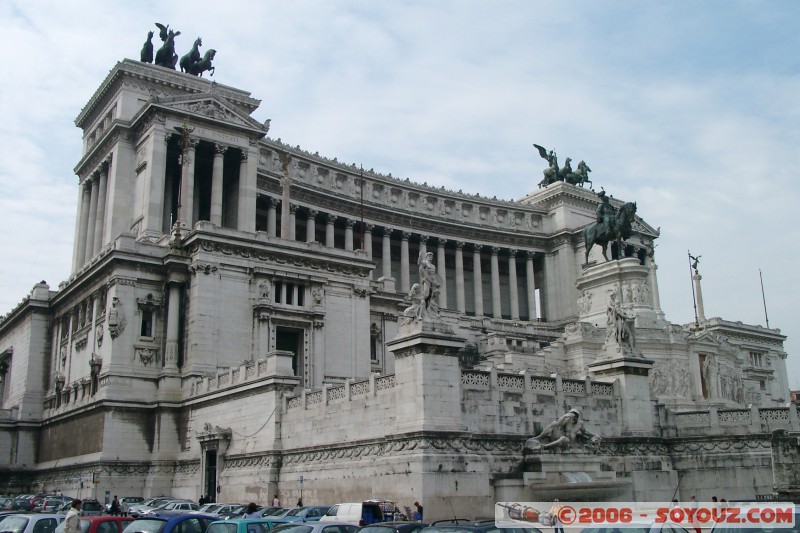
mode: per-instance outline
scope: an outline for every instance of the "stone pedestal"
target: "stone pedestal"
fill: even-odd
[[[461,407],[461,371],[457,352],[465,345],[465,339],[456,336],[451,326],[442,322],[415,321],[409,324],[401,325],[397,337],[385,345],[395,355],[395,376],[398,393],[402,395],[402,401],[397,401],[397,427],[401,432],[416,431],[463,431],[465,428],[460,419]]]
[[[654,431],[653,411],[650,398],[650,392],[648,375],[654,361],[640,357],[618,357],[616,358],[600,359],[588,365],[589,370],[594,373],[596,377],[603,381],[617,381],[618,389],[615,395],[620,406],[621,436],[652,436]]]

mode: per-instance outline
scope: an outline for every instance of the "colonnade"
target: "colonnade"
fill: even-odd
[[[76,235],[73,260],[73,270],[75,270],[90,260],[93,256],[99,252],[105,242],[105,229],[107,216],[107,199],[108,179],[111,160],[110,157],[100,165],[100,167],[82,182],[79,188],[78,211],[76,226]]]
[[[416,234],[404,229],[381,226],[365,221],[362,228],[360,221],[331,213],[323,214],[317,209],[291,204],[288,224],[281,228],[287,233],[282,238],[297,240],[298,229],[306,234],[299,237],[307,242],[316,242],[319,225],[324,227],[324,246],[332,248],[340,247],[346,250],[354,250],[357,244],[361,247],[361,239],[355,240],[356,228],[363,237],[363,249],[370,260],[374,252],[380,255],[376,270],[381,279],[397,280],[396,291],[404,294],[408,293],[414,280],[417,258],[412,256],[412,243],[416,244],[418,253],[433,252],[440,281],[439,306],[466,314],[470,303],[470,314],[503,318],[503,309],[507,310],[506,319],[519,320],[522,316],[520,299],[522,295],[530,320],[541,319],[536,296],[535,260],[542,252],[499,247],[436,236]],[[278,236],[277,220],[280,200],[272,197],[261,197],[266,205],[266,220],[260,224],[270,236]],[[490,308],[484,310],[484,276],[488,276],[490,281],[488,285]],[[471,254],[471,268],[465,269],[465,251]],[[485,272],[481,262],[489,255],[489,270]],[[507,288],[501,284],[501,270],[506,271]],[[381,239],[381,244],[373,251],[373,237]],[[471,274],[471,291],[469,291],[467,274]],[[304,214],[306,220],[298,219],[298,213]],[[449,284],[453,290],[454,294],[447,289]]]

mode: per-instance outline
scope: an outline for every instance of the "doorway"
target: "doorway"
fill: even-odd
[[[276,350],[287,351],[292,353],[292,369],[295,376],[303,377],[303,356],[302,349],[303,329],[278,327],[276,331]]]

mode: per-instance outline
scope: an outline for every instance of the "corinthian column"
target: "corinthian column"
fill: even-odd
[[[327,218],[326,229],[326,246],[330,248],[335,248],[335,222],[338,216],[328,214]]]
[[[179,283],[171,282],[169,284],[166,341],[164,363],[165,369],[177,370],[179,339],[180,305],[180,295],[181,287]]]
[[[214,153],[212,171],[212,182],[210,212],[210,220],[214,225],[221,226],[222,222],[223,181],[224,159],[224,154],[227,149],[225,145],[216,144],[214,147]]]
[[[352,251],[354,247],[353,244],[353,228],[355,224],[355,220],[351,219],[346,219],[345,222],[346,227],[345,228],[345,249]]]
[[[313,242],[317,239],[315,237],[316,227],[316,218],[318,211],[314,209],[309,209],[308,214],[306,229],[306,242]]]
[[[491,274],[492,296],[492,313],[494,318],[502,318],[502,314],[500,288],[500,283],[498,257],[500,248],[496,247],[491,247]]]
[[[483,307],[482,278],[481,265],[481,253],[480,255],[481,245],[475,245],[473,252],[473,284],[475,316],[483,316],[484,312]]]
[[[187,144],[186,151],[182,156],[181,188],[179,194],[179,220],[191,229],[193,226],[194,206],[193,202],[194,196],[194,176],[195,164],[196,140],[190,139]]]
[[[384,228],[383,232],[382,241],[382,277],[388,278],[392,278],[391,257],[391,238],[392,228]]]
[[[366,253],[368,259],[372,259],[373,254],[372,251],[373,244],[372,241],[372,237],[374,228],[374,224],[365,223],[364,230],[364,237],[363,248]]]
[[[288,240],[296,240],[296,214],[298,206],[292,203],[289,208],[289,215],[288,236]]]
[[[458,312],[462,314],[466,312],[465,299],[465,283],[464,276],[463,253],[465,242],[461,241],[456,241],[455,260],[456,284],[456,308]]]
[[[89,180],[85,180],[79,187],[80,191],[78,230],[74,258],[74,271],[79,268],[85,263],[87,232],[91,199],[91,186]]]
[[[109,166],[106,161],[102,166],[102,170],[98,175],[98,187],[97,212],[96,221],[94,229],[94,253],[99,252],[103,244],[103,238],[105,217],[106,203],[107,179]]]
[[[441,279],[441,282],[439,296],[439,304],[440,308],[447,308],[447,283],[446,260],[446,250],[445,248],[447,240],[440,238],[438,243],[437,256],[437,271]]]
[[[528,312],[530,322],[538,319],[537,313],[535,294],[536,286],[535,288],[534,268],[533,261],[535,253],[528,250],[526,258],[526,277]]]
[[[508,265],[509,269],[509,282],[510,296],[511,318],[513,320],[519,320],[520,318],[519,308],[518,287],[516,264],[516,256],[517,250],[511,249],[509,252],[509,261]]]
[[[97,207],[99,172],[94,172],[91,182],[91,189],[90,204],[86,229],[86,244],[84,262],[85,264],[94,256],[94,231],[96,223]]]
[[[269,236],[273,237],[277,236],[277,201],[271,197],[267,197],[267,204],[268,208],[267,213],[267,232]]]
[[[409,254],[409,239],[412,233],[403,231],[401,235],[401,253],[400,276],[400,289],[402,293],[408,293],[410,289]]]

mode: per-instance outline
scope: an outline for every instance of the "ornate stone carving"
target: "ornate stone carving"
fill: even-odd
[[[547,425],[540,434],[527,440],[525,444],[525,453],[541,453],[542,450],[553,449],[583,448],[592,451],[596,451],[602,442],[599,436],[585,429],[583,422],[580,418],[581,414],[578,409],[573,408],[564,415]]]
[[[121,302],[118,297],[113,297],[112,300],[111,309],[109,310],[107,319],[108,327],[112,340],[114,339],[124,332],[127,322],[124,310]]]
[[[689,393],[689,371],[685,362],[675,361],[657,361],[652,368],[648,376],[649,380],[650,390],[657,396],[667,396],[688,397]]]
[[[147,366],[153,362],[158,360],[158,350],[155,348],[137,348],[136,353],[137,357],[143,366]]]
[[[193,274],[202,273],[208,275],[218,270],[218,266],[212,264],[204,263],[195,263],[189,266],[189,271]]]

